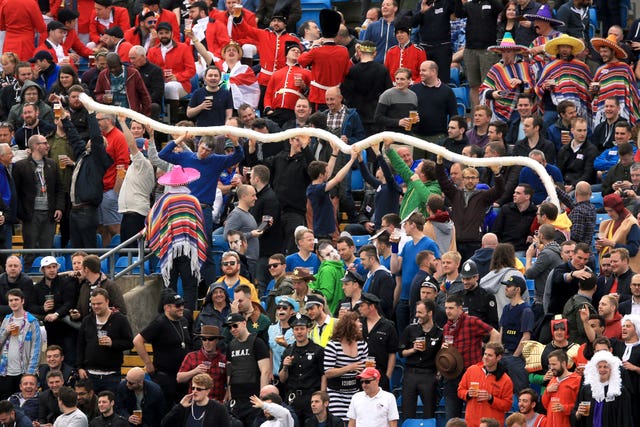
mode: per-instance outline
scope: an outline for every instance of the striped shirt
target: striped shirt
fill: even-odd
[[[328,379],[327,387],[327,391],[330,397],[329,410],[334,416],[342,418],[344,421],[348,421],[347,413],[352,396],[360,390],[355,371],[351,371],[338,377]],[[344,353],[341,342],[337,341],[329,341],[325,347],[324,360],[324,368],[325,372],[333,368],[340,368],[353,363],[360,363],[365,362],[368,355],[368,348],[365,341],[357,341],[357,357],[352,357]]]

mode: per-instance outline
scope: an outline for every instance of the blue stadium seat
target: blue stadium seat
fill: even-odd
[[[60,272],[67,271],[67,266],[66,260],[64,256],[59,256],[57,257],[56,258],[57,261],[59,265],[60,263],[59,270]]]
[[[96,242],[97,248],[101,248],[103,247],[102,242],[102,238],[101,234],[96,234]]]
[[[57,249],[60,249],[61,247],[61,235],[59,234],[55,234],[54,236],[53,247]]]
[[[435,418],[431,418],[429,419],[405,419],[402,425],[402,427],[436,427],[436,420]]]
[[[121,237],[120,234],[116,234],[118,235],[113,236],[110,242],[109,247],[110,248],[114,248],[119,245],[120,245],[121,241]]]
[[[456,98],[456,103],[461,103],[465,106],[466,110],[470,108],[469,87],[454,87],[452,89]]]
[[[28,273],[31,274],[39,274],[40,272],[41,260],[42,262],[43,257],[40,256],[35,258],[30,269]]]
[[[596,235],[598,232],[598,228],[601,223],[605,220],[610,219],[610,217],[606,213],[604,214],[597,214],[596,217]]]
[[[450,85],[457,87],[461,85],[460,74],[460,69],[456,67],[451,67],[450,70]]]
[[[466,112],[466,108],[464,104],[459,102],[457,104],[457,112],[459,116],[465,116]]]
[[[390,382],[390,389],[401,387],[403,378],[404,370],[403,366],[397,364],[394,368],[392,376]]]
[[[597,209],[601,209],[604,207],[603,202],[603,197],[601,192],[594,192],[591,197],[590,199],[590,203],[594,205]]]
[[[116,274],[122,271],[130,265],[129,261],[127,256],[123,256],[116,259],[115,270]],[[149,269],[149,264],[147,260],[144,264],[144,274],[150,274]],[[138,266],[128,273],[134,275],[140,273],[140,266]],[[138,261],[138,257],[132,257],[131,264],[132,264]]]
[[[110,258],[106,258],[102,260],[101,261],[101,272],[105,273],[106,274],[110,274],[109,268],[110,268],[109,262]]]
[[[357,249],[369,243],[369,240],[370,236],[368,235],[361,235],[357,236],[351,236],[353,241],[354,241],[356,248]]]

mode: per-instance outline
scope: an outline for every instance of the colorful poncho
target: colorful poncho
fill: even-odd
[[[180,189],[189,190],[184,187],[171,187],[169,191],[175,191],[166,193],[159,198],[150,211],[146,221],[148,246],[160,259],[161,272],[166,286],[168,286],[174,258],[184,255],[190,258],[192,274],[199,280],[200,274],[200,268],[206,257],[206,241],[204,227],[203,214],[198,199],[186,192],[174,192]]]
[[[568,100],[573,102],[576,106],[578,116],[589,119],[591,110],[590,105],[590,94],[588,90],[591,83],[591,75],[590,70],[584,62],[574,58],[570,61],[559,59],[555,59],[545,66],[535,88],[536,94],[541,100],[545,94],[544,83],[555,80],[556,85],[550,93],[553,104],[558,105],[561,101]]]
[[[604,115],[604,103],[606,99],[616,97],[620,103],[620,115],[631,122],[630,123],[635,124],[640,113],[639,105],[640,99],[637,87],[634,73],[630,66],[625,63],[620,61],[606,63],[598,68],[592,81],[600,83],[600,87],[592,102],[592,110],[594,117],[593,127],[606,119]]]
[[[553,58],[551,57],[543,51],[543,52],[535,55],[531,58],[530,63],[530,67],[534,77],[537,80],[540,76],[544,68]],[[561,35],[562,33],[556,30],[552,30],[551,33],[545,36],[539,36],[531,43],[529,47],[532,48],[540,46],[544,46],[547,42]]]
[[[501,61],[492,66],[484,80],[480,88],[480,103],[485,104],[491,107],[493,112],[493,120],[498,120],[508,123],[512,113],[516,109],[517,103],[517,96],[525,90],[531,90],[535,84],[530,68],[527,62],[520,60],[511,65],[504,65]],[[493,90],[503,92],[503,96],[496,100],[489,97]],[[510,81],[513,77],[520,80],[524,83],[516,87],[512,87]]]

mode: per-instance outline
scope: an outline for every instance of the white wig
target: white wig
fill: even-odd
[[[623,324],[628,321],[632,323],[634,325],[636,334],[640,337],[640,315],[636,314],[626,314],[621,320],[621,325],[625,325]]]
[[[586,366],[584,372],[584,383],[591,385],[592,395],[597,402],[602,402],[603,400],[610,401],[621,395],[622,384],[620,370],[622,364],[621,360],[610,352],[605,350],[601,350],[596,352]],[[599,375],[597,365],[603,361],[609,364],[611,372],[608,384],[608,389],[605,397],[605,387],[608,383],[601,383]]]

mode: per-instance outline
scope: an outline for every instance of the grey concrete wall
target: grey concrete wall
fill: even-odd
[[[146,278],[144,285],[139,286],[139,276],[132,276],[122,277],[116,281],[123,293],[127,309],[129,321],[133,331],[134,336],[154,319],[157,315],[157,308],[159,303],[161,291],[164,287],[161,276],[153,275]]]

